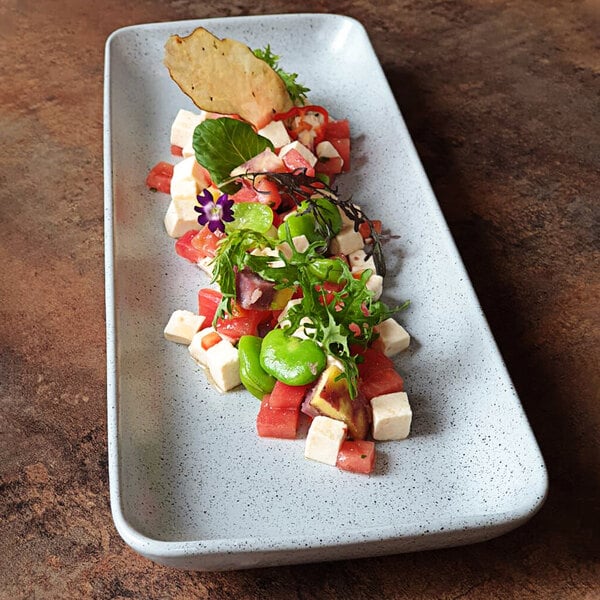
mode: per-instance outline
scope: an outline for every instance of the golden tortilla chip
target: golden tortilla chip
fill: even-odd
[[[170,73],[171,77],[199,108],[211,112],[226,114],[236,114],[259,128],[263,126],[271,120],[273,114],[289,110],[293,105],[284,83],[274,70],[264,61],[254,56],[252,50],[238,41],[227,39],[221,40],[203,28],[197,28],[189,36],[182,38],[176,35],[170,37],[165,46],[165,57],[164,62]]]

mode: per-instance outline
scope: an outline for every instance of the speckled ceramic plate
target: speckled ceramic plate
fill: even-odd
[[[114,32],[106,46],[105,119],[106,280],[108,360],[108,419],[111,502],[115,523],[124,540],[139,553],[159,562],[183,568],[215,570],[345,558],[410,551],[475,542],[497,536],[525,522],[540,506],[546,494],[547,478],[543,460],[391,92],[362,25],[343,16],[309,14],[234,18],[134,26]],[[353,170],[341,180],[341,191],[352,196],[397,236],[387,244],[388,270],[385,298],[397,301],[409,298],[413,304],[401,318],[414,339],[410,350],[398,357],[397,368],[404,375],[414,414],[412,434],[407,441],[379,443],[376,471],[371,477],[351,474],[303,458],[304,441],[264,440],[255,435],[256,399],[242,390],[219,396],[189,357],[185,347],[163,341],[162,331],[173,309],[195,309],[197,289],[206,281],[195,267],[177,258],[161,223],[169,198],[148,192],[143,182],[150,167],[159,160],[169,160],[169,127],[179,107],[192,108],[162,65],[163,46],[170,33],[186,34],[199,25],[257,48],[270,43],[288,70],[300,73],[313,103],[326,105],[334,116],[352,121]]]

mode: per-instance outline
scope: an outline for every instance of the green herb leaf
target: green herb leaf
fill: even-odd
[[[296,104],[303,104],[306,99],[306,94],[310,89],[300,84],[296,80],[299,74],[295,73],[289,73],[280,68],[278,63],[280,56],[273,54],[269,45],[267,45],[264,50],[258,49],[253,51],[256,57],[264,61],[273,68],[283,81],[292,100]]]
[[[208,170],[214,183],[218,186],[223,182],[230,178],[231,171],[268,148],[273,150],[273,145],[268,139],[255,133],[252,127],[245,122],[234,119],[225,117],[206,120],[196,127],[193,137],[193,146],[198,163]]]

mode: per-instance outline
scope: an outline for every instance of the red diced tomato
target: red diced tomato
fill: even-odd
[[[277,381],[270,395],[269,403],[271,408],[288,409],[299,409],[305,396],[307,391],[314,384],[310,384],[301,386],[291,386],[279,381]]]
[[[344,162],[342,170],[344,172],[348,172],[350,169],[350,138],[333,138],[329,140],[334,147],[340,155]]]
[[[360,337],[361,333],[362,333],[359,325],[355,323],[350,323],[348,327],[350,331],[354,334],[355,337]]]
[[[375,374],[382,369],[391,368],[393,369],[393,361],[379,350],[372,348],[362,348],[353,346],[350,352],[363,356],[364,361],[358,364],[359,373],[361,377],[365,377],[371,374]]]
[[[403,391],[404,387],[404,382],[401,376],[392,368],[379,370],[376,374],[370,374],[368,377],[359,379],[359,390],[363,393],[367,400],[371,400],[373,397]]]
[[[244,335],[251,335],[256,336],[258,333],[258,327],[264,318],[265,314],[269,315],[269,311],[246,310],[241,308],[237,310],[244,314],[240,314],[219,319],[215,327],[218,332],[235,341],[236,341]]]
[[[171,145],[171,154],[174,156],[182,157],[183,155],[183,148],[179,146],[175,145]]]
[[[159,162],[150,171],[146,179],[146,184],[150,189],[154,189],[166,193],[170,193],[170,186],[174,168],[172,164],[164,162]]]
[[[260,437],[267,437],[287,439],[295,439],[299,421],[299,410],[284,409],[271,407],[269,401],[268,395],[263,398],[257,417],[257,432]]]
[[[206,255],[192,244],[192,240],[200,233],[196,230],[189,230],[178,239],[175,243],[175,249],[176,253],[191,262],[196,263]]]
[[[201,341],[201,346],[205,351],[219,343],[223,339],[219,334],[215,332],[211,332],[204,336]]]
[[[232,194],[230,198],[236,203],[249,202],[257,202],[256,191],[253,187],[251,182],[244,180],[240,189],[234,194]]]
[[[216,252],[217,245],[223,234],[211,232],[206,225],[202,230],[190,230],[178,239],[175,244],[176,253],[191,262],[196,263],[200,260],[206,257],[214,257]]]
[[[274,211],[281,205],[281,197],[276,183],[266,177],[260,176],[254,179],[254,187],[256,194],[256,200],[261,203],[270,206]]]
[[[373,471],[375,463],[375,446],[374,442],[365,440],[356,440],[352,441],[345,441],[343,442],[338,455],[336,464],[340,469],[356,473],[361,473],[368,474]]]
[[[289,170],[291,172],[297,169],[306,169],[306,175],[313,177],[315,174],[315,170],[305,158],[295,149],[292,149],[283,155],[283,161],[285,165]]]
[[[319,159],[316,164],[315,167],[316,172],[321,173],[319,174],[333,175],[341,173],[343,170],[343,161],[341,157],[329,157],[327,158]]]
[[[325,281],[320,284],[316,285],[315,288],[318,292],[325,291],[325,300],[326,304],[330,304],[334,298],[334,294],[343,290],[344,284]],[[319,298],[319,302],[323,303],[323,298],[321,295]]]
[[[363,348],[351,347],[351,353],[364,356],[364,361],[358,364],[359,378],[359,389],[368,400],[377,396],[404,390],[404,382],[402,378],[395,370],[392,360],[375,347]]]
[[[370,237],[370,231],[369,224],[364,220],[359,226],[359,232],[364,239]],[[382,222],[379,220],[372,220],[371,222],[375,231],[380,234],[382,230]]]
[[[325,133],[325,137],[327,140],[334,139],[350,138],[350,131],[349,122],[347,119],[335,121],[329,120],[326,126]]]
[[[246,180],[242,182],[242,187],[236,193],[231,196],[232,200],[237,203],[248,202],[256,202],[268,205],[274,210],[278,208],[281,203],[281,196],[276,183],[263,176],[258,176],[251,182]]]
[[[202,253],[204,257],[214,257],[216,253],[218,242],[226,235],[219,231],[213,232],[205,225],[191,240],[191,244],[194,248]]]
[[[205,317],[203,328],[211,326],[218,307],[222,298],[221,292],[208,288],[203,288],[199,290],[198,295],[199,314]]]

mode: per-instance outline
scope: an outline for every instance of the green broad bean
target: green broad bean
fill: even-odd
[[[286,335],[282,329],[275,329],[268,333],[263,340],[260,355],[260,363],[263,369],[278,380],[288,385],[294,386],[305,385],[315,381],[326,365],[326,354],[317,343],[309,339],[301,339]]]
[[[256,397],[261,400],[265,394],[269,394],[272,391],[275,384],[275,379],[264,370],[261,365],[260,360],[262,341],[260,337],[245,335],[240,338],[238,345],[238,353],[240,369],[240,379],[245,388]]]

